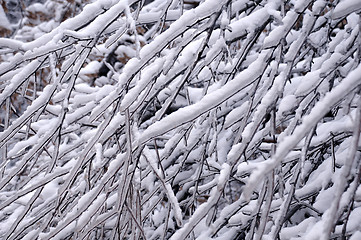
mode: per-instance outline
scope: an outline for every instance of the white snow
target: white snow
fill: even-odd
[[[357,12],[361,10],[361,3],[360,1],[348,0],[342,0],[344,1],[340,1],[336,6],[332,14],[332,18],[334,19],[338,19],[350,14],[350,13],[355,12]]]
[[[291,109],[295,108],[297,103],[297,99],[295,95],[288,95],[284,97],[283,97],[279,104],[278,109],[278,114],[281,114],[291,110]]]
[[[0,28],[4,28],[8,30],[11,30],[11,25],[7,17],[6,16],[6,15],[2,6],[0,4]]]
[[[355,88],[358,84],[361,73],[361,64],[356,69],[351,72],[341,83],[330,91],[324,98],[319,101],[308,115],[303,118],[302,124],[297,127],[294,132],[293,135],[285,137],[281,143],[278,146],[275,156],[270,160],[263,163],[259,165],[258,169],[254,171],[250,178],[249,183],[245,189],[244,194],[246,198],[250,197],[252,190],[263,178],[265,176],[279,164],[293,147],[300,141],[305,137],[305,136],[322,117],[329,111],[332,106],[346,95]]]
[[[267,59],[271,51],[266,51],[259,55],[258,59],[251,64],[248,68],[237,75],[233,80],[229,82],[219,89],[212,92],[203,97],[200,101],[195,104],[182,108],[150,126],[141,134],[139,139],[139,143],[143,143],[154,137],[164,133],[180,125],[193,120],[194,119],[215,106],[219,105],[237,92],[255,80],[262,70]]]

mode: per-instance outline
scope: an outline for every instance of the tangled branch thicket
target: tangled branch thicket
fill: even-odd
[[[265,0],[151,0],[49,1],[24,8],[24,17],[7,37],[0,38],[0,116],[1,122],[0,131],[0,239],[8,239],[278,239],[361,239],[360,139],[361,29],[359,1]]]

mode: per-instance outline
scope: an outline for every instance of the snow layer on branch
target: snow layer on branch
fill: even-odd
[[[94,110],[90,119],[92,120],[94,118],[102,111],[109,106],[109,103],[113,102],[119,95],[123,88],[126,83],[132,79],[141,68],[159,53],[174,39],[185,31],[199,20],[209,16],[213,14],[220,9],[222,5],[227,1],[225,0],[220,1],[214,0],[210,0],[201,4],[196,8],[188,11],[183,14],[178,20],[171,24],[169,28],[164,32],[156,37],[152,42],[143,47],[140,51],[139,55],[139,59],[135,58],[130,59],[124,67],[123,71],[118,80],[117,88],[114,92],[110,93],[106,101],[104,101],[105,105],[102,104]]]
[[[332,14],[332,18],[335,19],[343,18],[344,17],[352,13],[353,12],[357,12],[361,10],[361,3],[360,1],[348,0],[342,0],[344,1],[340,1],[336,6]]]
[[[292,135],[285,137],[281,143],[279,143],[275,156],[270,160],[260,164],[257,170],[253,172],[248,183],[247,187],[244,192],[245,197],[249,198],[252,191],[256,184],[260,182],[263,178],[279,164],[281,163],[286,156],[297,143],[303,139],[306,135],[332,107],[336,103],[360,85],[361,63],[357,68],[350,73],[342,82],[328,93],[326,94],[324,98],[319,101],[312,110],[309,115],[304,117],[301,125],[297,127]]]
[[[210,197],[207,202],[198,207],[195,212],[186,224],[179,230],[174,234],[172,236],[170,239],[173,240],[183,239],[187,237],[188,235],[197,224],[207,215],[210,210],[218,200],[224,186],[229,178],[231,170],[231,166],[225,163],[222,165],[222,169],[218,178],[218,181],[217,186],[213,187],[213,188],[210,194]],[[206,231],[206,229],[203,230]]]
[[[226,31],[226,34],[225,39],[228,41],[244,36],[249,32],[251,32],[256,31],[257,27],[259,27],[265,23],[270,17],[270,11],[266,8],[262,8],[258,10],[247,16],[229,24],[231,31]]]
[[[280,1],[213,0],[197,1],[161,0],[147,1],[127,0],[67,1],[63,0],[34,5],[33,9],[45,14],[50,4],[56,4],[55,19],[39,19],[39,26],[21,25],[10,39],[0,39],[1,63],[0,157],[2,177],[0,183],[0,237],[15,239],[107,238],[194,239],[314,239],[323,226],[336,228],[331,238],[341,237],[344,225],[348,237],[358,237],[360,189],[357,185],[358,161],[351,166],[346,159],[350,144],[359,149],[350,136],[355,129],[355,107],[361,99],[355,89],[361,85],[358,3],[346,0],[331,4],[324,0]],[[344,180],[347,188],[335,188],[346,166],[352,167]],[[333,204],[334,214],[327,213],[336,189],[339,199]],[[61,24],[59,18],[68,19]]]
[[[202,114],[206,112],[225,101],[236,93],[250,84],[258,78],[267,61],[271,51],[265,51],[260,54],[257,60],[252,63],[248,68],[237,75],[233,80],[229,82],[219,89],[212,92],[203,97],[200,101],[190,106],[185,107],[175,112],[161,120],[153,124],[146,129],[140,136],[138,140],[139,144],[143,143],[156,136],[163,134],[168,131],[176,127],[185,123],[193,120]]]

